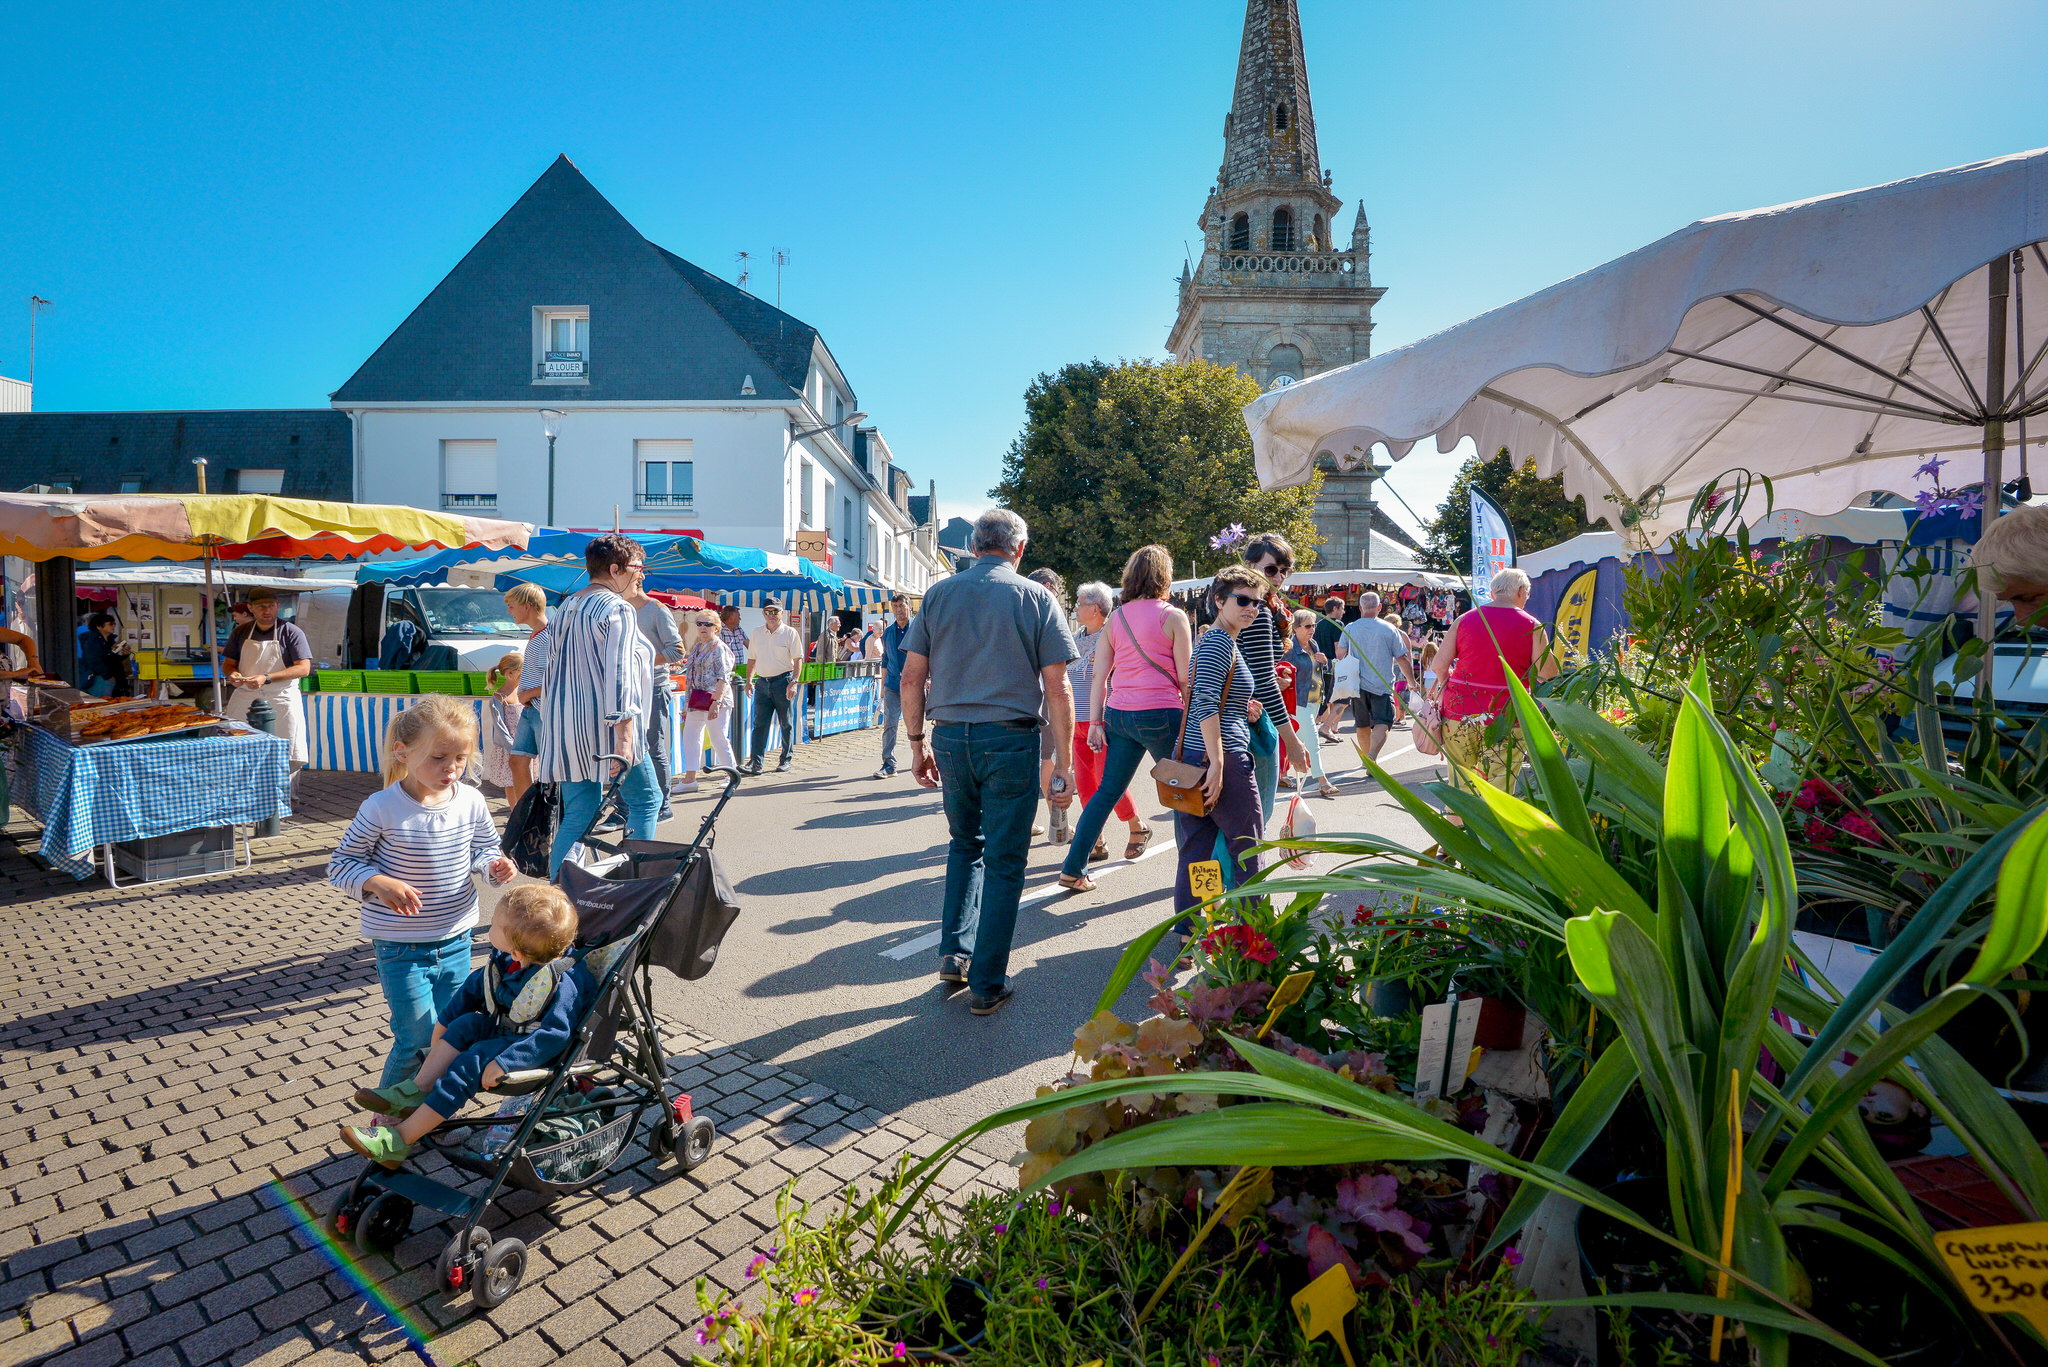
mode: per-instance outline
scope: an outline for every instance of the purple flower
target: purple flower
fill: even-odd
[[[1006,1234],[1008,1227],[1006,1223],[1000,1223],[993,1226],[992,1232],[998,1235]]]
[[[1519,1267],[1524,1259],[1517,1246],[1510,1246],[1503,1250],[1503,1259],[1510,1268]]]
[[[805,1287],[794,1293],[791,1298],[793,1304],[799,1307],[807,1307],[815,1303],[820,1299],[821,1291],[815,1287]]]
[[[1056,1216],[1060,1214],[1062,1209],[1062,1204],[1058,1199],[1053,1199],[1048,1203],[1047,1214]]]
[[[1941,467],[1950,462],[1938,457],[1929,460],[1915,471],[1915,478],[1925,478],[1939,480]]]
[[[757,1255],[748,1262],[746,1269],[746,1275],[749,1280],[759,1277],[765,1269],[772,1266],[776,1260],[776,1251],[772,1248],[767,1251]]]
[[[1270,1253],[1270,1246],[1266,1240],[1261,1239],[1256,1242],[1255,1248],[1256,1254],[1263,1255]]]
[[[1034,1284],[1036,1288],[1042,1290],[1047,1288],[1049,1281],[1045,1278],[1038,1278]]]
[[[1232,523],[1209,540],[1213,550],[1225,550],[1245,538],[1245,529],[1242,523]]]

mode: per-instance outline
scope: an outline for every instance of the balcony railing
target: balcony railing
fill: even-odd
[[[498,507],[497,493],[470,493],[466,494],[444,493],[441,502],[442,509],[483,510],[494,510]]]
[[[636,509],[670,511],[694,511],[694,496],[687,494],[654,494],[643,492],[636,494],[635,505]]]
[[[1350,275],[1355,269],[1353,257],[1350,253],[1262,252],[1225,251],[1219,256],[1218,269],[1225,276],[1273,275],[1280,274],[1325,274]]]

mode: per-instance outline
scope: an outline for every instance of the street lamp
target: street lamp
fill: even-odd
[[[818,427],[793,433],[790,439],[793,442],[834,430],[844,425],[857,423],[866,419],[868,415],[863,411],[848,415],[838,423]]]
[[[554,500],[555,492],[555,448],[561,420],[565,415],[562,410],[546,408],[539,411],[543,422],[543,428],[548,444],[548,475],[546,523],[552,527],[555,522]]]

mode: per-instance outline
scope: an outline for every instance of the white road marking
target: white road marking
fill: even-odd
[[[940,942],[941,934],[937,928],[881,951],[878,956],[900,961],[935,948]],[[1177,848],[1171,843],[1156,843],[1135,860],[1115,860],[1092,867],[1088,873],[1099,880],[1102,876]],[[1020,898],[1019,909],[1068,893],[1070,889],[1062,888],[1056,880],[1050,884],[1026,893]]]

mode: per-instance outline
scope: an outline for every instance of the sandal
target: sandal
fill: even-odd
[[[1088,858],[1090,863],[1107,861],[1110,857],[1109,852],[1104,842],[1098,838]]]
[[[1324,779],[1319,790],[1319,795],[1324,798],[1334,798],[1340,796],[1340,791],[1330,780]]]
[[[1087,892],[1095,890],[1098,886],[1090,876],[1085,872],[1079,875],[1061,875],[1058,880],[1060,888],[1074,892]]]
[[[1124,854],[1126,860],[1134,861],[1140,857],[1148,847],[1154,836],[1154,830],[1148,826],[1143,830],[1142,834],[1132,837],[1127,844]]]

